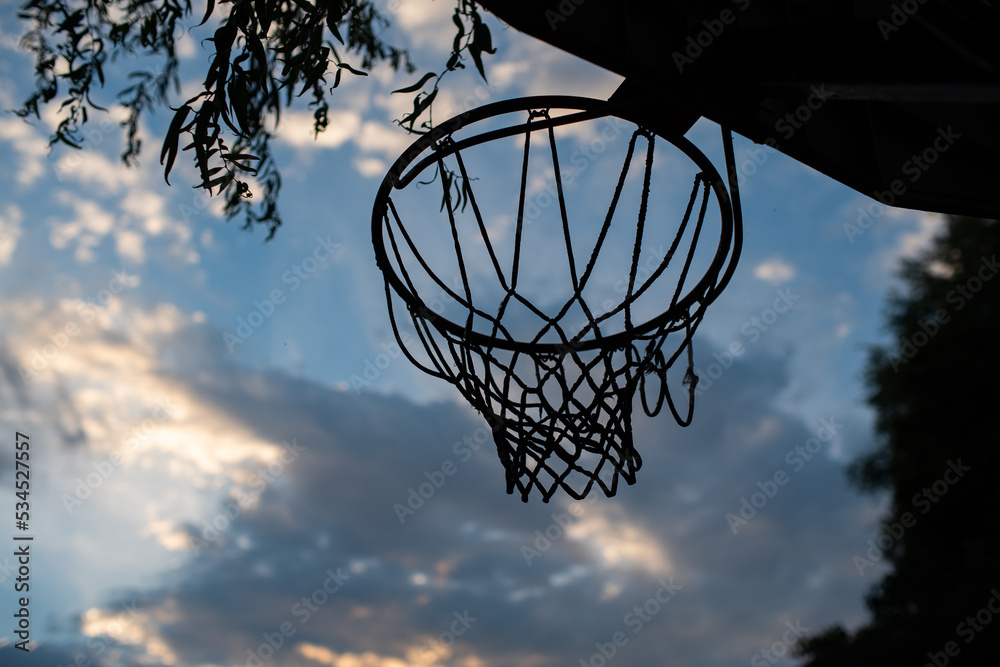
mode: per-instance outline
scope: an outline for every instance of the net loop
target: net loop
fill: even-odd
[[[506,490],[526,500],[534,489],[547,502],[559,488],[579,500],[596,487],[612,497],[621,479],[632,485],[643,462],[632,441],[632,406],[637,391],[645,414],[656,417],[666,403],[676,423],[686,426],[692,420],[697,383],[692,340],[708,306],[729,280],[741,246],[741,220],[716,169],[683,137],[666,137],[699,167],[673,239],[645,278],[638,269],[646,236],[657,134],[638,123],[631,133],[616,185],[585,264],[576,265],[580,242],[571,226],[554,128],[577,120],[614,116],[615,109],[602,102],[577,98],[531,98],[490,106],[441,124],[432,138],[419,140],[391,169],[380,189],[373,214],[373,237],[378,263],[384,274],[392,329],[408,359],[428,374],[451,382],[488,422],[505,474]],[[560,241],[566,253],[568,276],[566,299],[544,308],[520,289],[529,170],[532,156],[539,151],[551,162]],[[512,246],[509,259],[493,242],[484,218],[464,151],[487,140],[523,134]],[[441,177],[441,207],[449,240],[446,249],[458,270],[459,283],[453,286],[438,276],[404,223],[391,195],[432,165]],[[641,174],[639,204],[622,301],[599,313],[584,297],[621,202],[627,176]],[[722,219],[718,249],[707,272],[697,279],[690,276],[696,248],[702,236],[711,193],[715,193]],[[635,321],[635,303],[670,270],[678,281],[660,315],[648,321]],[[495,275],[502,297],[489,307],[470,281],[468,245],[480,243],[485,253],[476,268]],[[521,124],[458,140],[452,135],[475,120],[513,111],[527,114]],[[464,310],[464,316],[453,321],[429,308],[417,287],[417,277]],[[514,308],[538,319],[538,330],[526,337],[514,334],[507,316]],[[675,402],[668,375],[683,354],[686,363],[680,383],[686,398]],[[402,335],[393,304],[401,297],[416,337]],[[404,169],[428,148],[432,153],[407,174]],[[551,113],[553,108],[577,110],[577,115],[562,116]],[[570,326],[570,318],[582,315],[582,327]],[[730,187],[735,187],[729,149]],[[622,330],[606,332],[614,320]],[[424,349],[419,359],[409,347]],[[468,206],[472,215],[459,219]]]

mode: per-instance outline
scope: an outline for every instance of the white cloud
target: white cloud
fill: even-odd
[[[114,225],[114,216],[95,202],[87,200],[71,201],[74,217],[68,220],[62,221],[54,218],[50,219],[51,230],[49,238],[51,245],[57,249],[66,248],[71,242],[75,243],[74,256],[79,263],[89,263],[96,259],[94,249],[112,229]]]
[[[364,176],[370,178],[375,178],[384,176],[388,168],[388,164],[379,158],[371,157],[359,158],[354,161],[354,165],[358,172]]]
[[[368,152],[380,153],[394,161],[413,141],[414,137],[395,125],[374,121],[367,121],[362,125],[360,133],[355,138],[356,143],[363,151]]]
[[[9,141],[22,159],[17,167],[17,182],[21,185],[30,185],[37,181],[45,172],[45,161],[48,155],[48,143],[37,131],[33,126],[18,118],[0,118],[0,139]]]
[[[945,217],[939,213],[921,212],[916,215],[915,228],[908,232],[902,234],[899,238],[898,244],[892,253],[894,266],[898,258],[913,258],[930,246],[933,240],[944,226],[945,222]],[[909,215],[903,219],[908,222],[914,221]]]
[[[176,45],[176,51],[179,58],[184,60],[192,58],[199,52],[195,41],[189,33],[185,31],[180,33],[177,38]]]
[[[608,569],[630,569],[643,570],[661,575],[674,573],[674,568],[665,550],[664,545],[640,525],[631,520],[620,506],[606,506],[595,503],[587,506],[585,510],[580,511],[580,519],[566,529],[567,537],[578,541],[592,551],[597,562]],[[582,508],[584,503],[575,506]]]
[[[144,238],[140,233],[130,230],[119,230],[114,233],[116,244],[116,249],[119,255],[129,261],[136,264],[141,264],[145,259],[144,245],[143,247]]]
[[[140,219],[163,215],[166,202],[162,196],[149,190],[130,190],[121,201],[121,208],[126,212],[131,214]]]
[[[520,60],[510,60],[497,63],[492,66],[490,70],[490,83],[500,89],[504,89],[512,85],[522,77],[529,75],[533,69],[531,64],[527,59]]]
[[[454,9],[454,3],[444,2],[428,2],[424,0],[390,0],[387,7],[393,22],[406,36],[415,48],[429,47],[441,55],[450,53],[455,31],[455,27],[451,20]]]
[[[118,294],[101,296],[99,291],[85,299],[61,299],[48,306],[38,302],[4,302],[6,346],[27,379],[31,400],[41,414],[58,416],[66,433],[75,433],[86,445],[85,456],[65,458],[61,474],[66,481],[93,471],[91,463],[119,455],[108,485],[122,485],[129,497],[142,497],[149,476],[187,485],[188,498],[182,506],[156,505],[156,495],[147,496],[150,502],[121,507],[107,489],[94,489],[94,498],[84,498],[87,510],[99,509],[90,515],[78,505],[73,513],[78,524],[85,516],[104,517],[110,512],[118,520],[142,530],[166,551],[186,551],[191,547],[182,526],[203,516],[212,509],[211,500],[227,492],[253,506],[263,491],[252,471],[278,461],[285,451],[279,443],[265,441],[251,429],[203,402],[189,389],[176,383],[161,367],[164,342],[205,317],[199,313],[186,314],[168,302],[149,308],[133,308],[119,287]],[[58,396],[66,391],[73,397],[69,410]],[[134,287],[138,280],[125,275],[118,284]]]
[[[137,250],[144,256],[142,245],[143,237],[139,230],[150,236],[169,235],[173,237],[173,242],[168,251],[171,255],[191,264],[198,261],[197,253],[191,248],[192,231],[189,225],[170,216],[167,210],[167,198],[149,189],[134,189],[128,193],[121,202],[121,207],[127,214],[122,224],[135,226],[134,230],[130,229],[125,235],[127,240],[123,242],[116,236],[118,243],[117,249],[120,255],[127,260],[141,262],[133,252]],[[216,202],[208,203],[196,195],[190,210],[197,211],[213,206]],[[178,210],[182,213],[186,210],[179,206]]]
[[[894,284],[898,279],[898,273],[903,260],[916,258],[929,247],[946,223],[946,216],[936,213],[885,207],[885,216],[878,219],[876,226],[880,225],[876,238],[882,242],[879,252],[871,254],[869,269],[872,284],[880,284],[886,281]],[[934,271],[940,271],[943,267],[936,267]]]
[[[139,169],[129,168],[117,161],[113,161],[102,153],[89,149],[84,149],[65,153],[55,164],[55,170],[58,180],[64,183],[68,181],[93,188],[101,192],[111,194],[119,192],[123,189],[134,187],[140,179]]]
[[[954,277],[955,271],[953,267],[939,260],[932,260],[927,267],[928,273],[936,277],[946,279],[950,279]]]
[[[306,112],[287,112],[283,115],[278,128],[277,135],[278,139],[297,148],[308,148],[313,146],[323,148],[337,148],[356,135],[361,125],[361,117],[357,111],[335,110],[328,114],[329,124],[325,131],[316,136],[314,132],[314,119],[312,115]]]
[[[78,262],[89,263],[96,259],[96,249],[104,238],[110,235],[114,241],[114,249],[120,258],[131,263],[143,263],[147,256],[147,247],[151,238],[166,236],[166,254],[185,263],[197,263],[201,258],[192,247],[192,230],[188,224],[170,215],[167,198],[150,188],[135,185],[121,198],[108,198],[103,203],[79,198],[70,192],[62,191],[54,195],[56,201],[73,210],[69,215],[49,217],[50,243],[54,248],[61,249],[72,246]],[[175,210],[183,216],[208,209],[215,215],[214,202],[203,202],[196,196],[191,207],[177,206]],[[124,165],[112,167],[119,172],[130,171]],[[141,174],[137,174],[137,179],[145,180]]]
[[[103,236],[108,234],[114,226],[114,217],[109,213],[103,209],[95,202],[85,200],[76,203],[74,207],[79,222],[85,230],[92,233],[97,236]]]
[[[139,647],[141,654],[139,663],[172,665],[177,662],[177,657],[166,640],[156,631],[156,619],[145,613],[129,613],[129,610],[113,613],[96,608],[91,608],[84,613],[81,619],[81,632],[88,637],[107,637],[120,644]]]
[[[492,82],[502,89],[501,83],[512,85],[516,82],[525,95],[547,95],[562,94],[607,99],[623,81],[621,76],[592,64],[533,38],[512,31],[510,46],[503,52],[510,55],[507,59],[492,63],[488,72]],[[494,69],[499,69],[501,79],[495,82],[491,79]]]
[[[398,658],[381,655],[373,652],[355,653],[345,652],[339,654],[324,646],[304,642],[296,645],[296,652],[305,658],[313,662],[330,667],[407,667],[411,665],[422,667],[429,667],[440,664],[437,660],[428,661],[421,659],[418,663],[411,660],[404,661]]]
[[[9,264],[22,232],[20,225],[23,219],[23,215],[21,210],[17,205],[11,204],[6,207],[4,212],[0,217],[0,266],[5,266]]]
[[[754,276],[758,279],[776,285],[787,281],[793,278],[796,274],[795,268],[784,260],[779,258],[772,258],[757,265],[754,269]]]

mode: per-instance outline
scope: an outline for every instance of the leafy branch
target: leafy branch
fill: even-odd
[[[483,21],[474,0],[458,0],[452,19],[456,27],[452,51],[444,69],[439,72],[428,72],[413,85],[393,91],[393,93],[418,93],[414,99],[412,110],[396,122],[410,132],[421,134],[430,131],[433,127],[432,105],[438,93],[443,77],[450,72],[465,68],[463,53],[469,55],[483,80],[487,80],[482,58],[483,53],[493,54],[497,51],[492,44],[492,37],[488,27]],[[426,113],[428,118],[417,126],[417,121]],[[426,89],[428,83],[434,83],[430,89]]]
[[[283,109],[305,95],[312,113],[316,135],[329,127],[329,96],[340,84],[345,73],[363,77],[380,62],[409,73],[416,71],[408,52],[385,42],[381,36],[390,19],[376,8],[373,0],[217,0],[207,0],[199,26],[208,23],[219,8],[226,7],[212,36],[203,41],[214,48],[201,90],[175,108],[159,157],[167,180],[181,151],[190,153],[200,180],[196,187],[225,196],[226,217],[245,214],[244,229],[263,223],[271,239],[282,222],[277,206],[281,180],[270,145]],[[41,108],[59,97],[61,84],[68,87],[60,107],[63,116],[49,141],[80,149],[89,109],[105,110],[91,98],[95,90],[104,86],[104,66],[126,56],[159,59],[159,67],[133,71],[116,99],[126,110],[126,146],[121,159],[132,166],[142,150],[138,130],[142,115],[160,106],[170,106],[170,93],[180,94],[176,37],[193,11],[191,0],[24,0],[18,16],[30,24],[21,46],[34,54],[36,89],[16,112],[19,116],[40,118]],[[398,122],[412,132],[427,131],[429,119],[414,127],[421,115],[429,112],[443,74],[462,67],[463,54],[468,52],[483,77],[482,54],[495,52],[474,0],[456,0],[454,49],[443,72],[426,76],[408,92],[416,92],[434,78],[434,90],[416,95],[413,111]],[[252,189],[259,189],[263,195],[254,203]]]

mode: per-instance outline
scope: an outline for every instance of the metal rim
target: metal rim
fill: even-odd
[[[638,107],[633,103],[610,103],[599,99],[569,96],[535,96],[502,101],[471,110],[443,122],[417,140],[399,157],[386,174],[377,192],[372,215],[372,240],[377,263],[387,282],[406,304],[412,315],[425,318],[436,328],[482,346],[523,352],[558,353],[567,351],[567,343],[534,343],[496,338],[474,331],[434,313],[400,279],[388,258],[383,232],[391,190],[404,188],[433,161],[424,160],[409,172],[403,173],[419,156],[461,128],[481,120],[505,114],[536,109],[578,110],[584,113],[552,119],[551,124],[557,125],[610,116],[615,116],[644,127],[640,122],[630,117],[630,111]],[[683,136],[672,136],[651,130],[658,137],[678,148],[705,174],[718,202],[721,216],[721,234],[715,257],[705,274],[672,308],[632,329],[571,344],[574,351],[623,349],[638,337],[689,314],[692,304],[701,303],[703,308],[716,299],[731,276],[740,250],[733,242],[735,236],[738,242],[742,234],[734,220],[733,205],[723,179],[708,157]],[[524,125],[478,135],[462,142],[458,149],[497,138],[546,128],[545,123],[533,123],[530,130]],[[732,249],[730,266],[725,265]]]

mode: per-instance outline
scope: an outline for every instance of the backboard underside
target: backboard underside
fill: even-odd
[[[1000,217],[998,112],[1000,107],[1000,15],[989,3],[930,0],[838,2],[811,0],[531,0],[482,0],[481,5],[515,28],[627,78],[628,86],[621,94],[648,96],[659,118],[650,120],[682,132],[701,115],[758,142],[776,149],[862,193],[894,206],[978,217]]]

